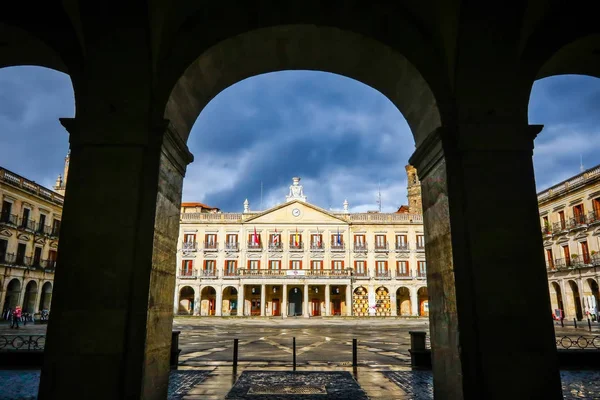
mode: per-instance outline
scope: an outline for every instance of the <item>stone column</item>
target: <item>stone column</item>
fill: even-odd
[[[241,317],[245,316],[244,311],[244,305],[245,301],[244,294],[245,288],[244,284],[240,284],[238,290],[238,294],[237,298],[238,300],[238,304],[237,315]]]
[[[202,285],[198,285],[194,290],[195,290],[194,297],[194,310],[193,315],[197,316],[201,316],[202,306],[202,297],[201,295],[203,287]]]
[[[216,290],[216,297],[215,302],[216,300],[215,311],[215,316],[222,316],[223,300],[223,292],[222,285],[215,286]]]
[[[532,159],[533,139],[542,127],[505,123],[462,125],[452,129],[439,129],[433,132],[419,146],[409,162],[417,168],[422,185],[424,221],[426,239],[427,273],[430,304],[430,326],[435,397],[458,399],[491,398],[529,398],[562,399],[561,388],[544,257]],[[506,341],[505,331],[498,328],[500,324],[516,327],[536,338],[535,343]],[[498,281],[498,271],[502,271],[502,285]]]
[[[287,317],[288,305],[287,307],[288,291],[287,284],[284,284],[282,289],[283,291],[281,309],[282,317],[285,318]]]
[[[416,287],[411,287],[410,289],[410,293],[411,315],[414,316],[419,316],[419,309],[418,288]]]
[[[148,116],[132,106],[88,119],[60,119],[70,134],[70,168],[60,233],[60,242],[50,318],[39,390],[39,399],[62,398],[166,398],[168,388],[176,256],[182,185],[186,166],[193,158],[177,134],[169,131],[165,121],[150,125]],[[86,293],[86,301],[73,301],[73,293]],[[99,242],[107,250],[97,257]],[[88,114],[102,111],[87,108]]]
[[[331,309],[330,290],[330,285],[328,284],[326,285],[325,286],[325,316],[331,316]]]
[[[266,286],[267,285],[263,284],[261,286],[261,307],[260,314],[261,316],[265,316],[266,314]]]
[[[309,294],[308,292],[309,288],[308,284],[305,284],[304,287],[304,291],[303,295],[304,299],[303,304],[303,317],[309,318],[309,314],[308,310],[309,310],[308,304],[309,298]]]
[[[352,288],[351,284],[347,284],[349,285],[346,285],[346,315],[348,316],[352,316],[352,307],[353,309],[352,300]]]
[[[176,285],[174,293],[173,307],[173,311],[174,315],[176,315],[178,311],[178,309],[179,303],[178,305],[179,297],[179,290],[180,290],[179,286]]]
[[[390,290],[391,311],[392,316],[394,316],[394,317],[398,316],[397,303],[397,287],[392,287]]]

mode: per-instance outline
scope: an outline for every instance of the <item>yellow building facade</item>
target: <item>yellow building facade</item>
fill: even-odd
[[[17,305],[21,306],[24,312],[33,314],[50,308],[58,246],[58,240],[63,202],[63,196],[4,168],[0,168],[0,259],[0,309],[4,317],[8,309],[12,309]]]
[[[586,318],[597,319],[600,296],[598,286],[600,275],[600,164],[537,194],[544,245],[544,256],[546,261],[553,314],[564,314],[564,318],[581,320]]]
[[[177,258],[177,288],[174,301],[176,313],[186,315],[305,317],[328,316],[428,316],[428,301],[422,215],[404,207],[403,212],[391,213],[370,212],[364,213],[350,213],[348,201],[344,202],[342,211],[329,211],[309,203],[298,178],[294,178],[283,203],[264,211],[251,211],[247,199],[241,213],[223,213],[208,209],[202,213],[197,211],[197,203],[184,203],[181,210],[180,235]]]

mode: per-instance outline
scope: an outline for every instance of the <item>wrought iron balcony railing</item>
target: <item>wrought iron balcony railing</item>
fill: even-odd
[[[376,271],[375,273],[375,277],[379,279],[391,279],[391,272],[389,271]]]
[[[567,228],[567,226],[566,221],[560,221],[552,224],[552,230],[553,234],[556,234],[566,230]]]
[[[217,272],[216,270],[208,269],[202,269],[204,270],[200,270],[198,276],[200,278],[217,278],[218,276]]]
[[[570,259],[566,258],[559,258],[554,260],[554,265],[556,270],[563,270],[567,269],[571,267],[571,263]]]
[[[600,253],[593,253],[595,254],[591,254],[590,259],[591,257],[591,264],[595,266],[599,266],[600,264]]]
[[[250,241],[250,242],[247,243],[247,250],[250,251],[262,251],[262,244],[260,243],[255,243]]]
[[[596,210],[588,212],[587,221],[587,223],[591,225],[592,224],[600,223],[600,210]]]
[[[389,250],[389,246],[388,242],[384,242],[386,243],[375,243],[375,247],[374,248],[375,252],[386,252]]]
[[[208,242],[204,242],[203,245],[203,250],[206,251],[218,251],[218,242],[214,241],[210,241]]]
[[[299,243],[294,242],[290,242],[289,245],[289,250],[292,251],[302,251],[304,248],[304,246],[303,242],[297,242]]]
[[[339,243],[332,243],[331,246],[331,251],[334,252],[341,252],[345,251],[345,244],[343,243],[337,244]]]
[[[180,270],[179,273],[179,278],[182,279],[196,279],[197,277],[197,272],[195,269],[191,270],[187,269],[189,270]]]
[[[396,243],[395,248],[396,251],[399,252],[408,252],[410,251],[410,247],[408,243]]]
[[[354,270],[352,273],[353,277],[357,278],[358,279],[369,279],[370,277],[368,271],[362,270]]]
[[[367,252],[368,250],[368,245],[365,243],[354,243],[353,247],[353,251],[356,252]]]
[[[239,251],[239,243],[237,242],[226,242],[225,245],[225,250],[228,251]]]
[[[50,236],[53,237],[59,237],[60,228],[60,224],[56,226],[53,226],[51,229]]]
[[[575,216],[569,219],[567,227],[569,228],[567,229],[573,229],[582,228],[586,226],[587,226],[586,219],[584,215],[582,214],[583,215]]]
[[[417,279],[426,279],[427,275],[426,277],[426,271],[417,271],[416,276]]]
[[[268,246],[269,251],[283,251],[283,247],[281,242],[276,242],[274,243],[269,243]]]
[[[323,243],[311,243],[310,246],[310,251],[324,251],[324,247]]]
[[[28,218],[27,219],[22,217],[20,218],[19,219],[18,228],[27,230],[31,231],[35,231],[36,227],[36,223],[35,221]]]
[[[18,216],[14,214],[6,213],[1,213],[0,216],[0,224],[4,224],[16,226],[18,221]]]
[[[197,242],[182,242],[182,249],[185,251],[196,251],[197,249]]]
[[[281,278],[285,279],[302,278],[341,278],[350,277],[350,269],[239,269],[239,278],[254,278],[258,277],[263,278]]]
[[[14,264],[16,260],[16,255],[13,253],[0,253],[0,264],[9,265],[14,265]]]
[[[425,251],[425,245],[423,244],[417,244],[416,249],[417,252],[421,252]]]
[[[412,279],[412,277],[410,271],[405,272],[401,271],[397,271],[395,277],[398,280],[405,280]]]
[[[231,269],[225,270],[223,275],[225,279],[226,278],[237,278],[239,274],[239,272],[237,268],[235,269]]]

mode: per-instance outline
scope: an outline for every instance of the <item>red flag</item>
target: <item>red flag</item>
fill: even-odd
[[[296,226],[295,242],[295,246],[299,246],[299,239],[297,227]]]
[[[253,244],[258,245],[259,243],[258,235],[256,229],[256,227],[254,227]]]

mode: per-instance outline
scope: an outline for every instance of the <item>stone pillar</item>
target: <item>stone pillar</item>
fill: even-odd
[[[263,284],[261,286],[261,305],[260,316],[265,316],[266,314],[266,286],[267,285]]]
[[[353,307],[352,302],[352,287],[349,283],[347,286],[346,284],[346,315],[348,316],[352,316],[352,311]]]
[[[70,171],[63,212],[51,312],[39,390],[39,399],[62,398],[166,398],[169,379],[176,255],[179,224],[177,216],[180,211],[182,184],[186,166],[193,158],[177,134],[169,131],[165,120],[150,126],[149,117],[133,106],[87,119],[61,119],[70,134]],[[73,301],[73,293],[85,293],[85,301]],[[106,249],[100,257],[89,257],[98,253],[99,242]],[[102,111],[87,108],[88,113]]]
[[[240,284],[238,290],[238,306],[237,315],[241,317],[245,316],[244,311],[245,300],[244,296],[245,288],[244,284]]]
[[[216,297],[215,302],[216,300],[215,311],[215,316],[222,316],[223,300],[223,292],[222,285],[215,286],[216,290]]]
[[[422,184],[424,223],[426,238],[427,273],[430,304],[430,325],[435,398],[459,399],[492,398],[496,399],[519,398],[562,399],[561,386],[544,258],[532,159],[533,139],[542,127],[505,123],[495,124],[461,125],[452,129],[439,129],[433,132],[419,146],[409,162],[417,168]],[[517,343],[506,341],[505,331],[498,328],[499,324],[516,327],[536,338],[535,343],[524,341]],[[502,284],[498,284],[498,271],[502,271]]]
[[[180,290],[179,286],[176,285],[174,293],[174,300],[173,311],[174,315],[177,315],[179,304],[179,290]]]
[[[285,318],[287,317],[288,305],[287,307],[288,291],[287,284],[284,284],[283,287],[283,292],[281,308],[282,317]]]
[[[303,298],[304,296],[303,306],[302,311],[303,309],[303,317],[309,318],[309,314],[308,310],[309,310],[308,304],[309,298],[309,294],[308,292],[309,288],[308,284],[306,284],[304,285],[304,289]]]
[[[331,309],[330,290],[330,285],[328,284],[326,285],[325,286],[325,316],[331,316]]]
[[[416,287],[411,287],[410,290],[410,294],[411,314],[413,316],[419,316],[419,309],[418,288]]]
[[[397,315],[398,317],[397,302],[397,287],[393,287],[390,291],[391,311],[392,316],[396,317]]]

